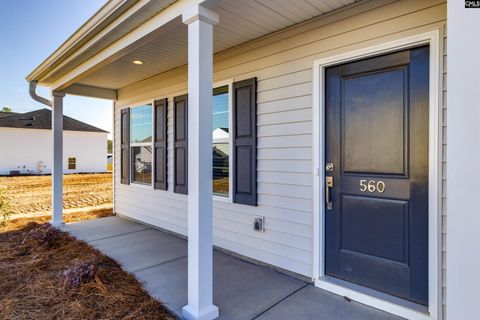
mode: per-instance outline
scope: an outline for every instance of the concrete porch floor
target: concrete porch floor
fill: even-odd
[[[307,283],[283,274],[269,268],[253,264],[215,250],[214,255],[214,302],[220,309],[220,319],[250,319],[269,320],[296,319],[355,320],[400,319],[400,318],[356,302],[349,302],[342,297],[317,288]],[[148,226],[118,217],[109,217],[63,225],[62,230],[69,232],[77,238],[85,241],[120,263],[125,270],[133,274],[142,282],[149,293],[163,303],[172,312],[181,317],[181,308],[187,304],[187,241]]]

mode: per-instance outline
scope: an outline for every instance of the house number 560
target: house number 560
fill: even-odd
[[[368,181],[363,179],[361,180],[360,181],[360,191],[363,192],[367,192],[367,191],[371,193],[378,191],[379,193],[383,193],[385,190],[385,183],[382,181],[378,181],[370,180],[367,182]]]

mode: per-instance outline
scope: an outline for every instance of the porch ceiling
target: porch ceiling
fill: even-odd
[[[215,1],[206,1],[205,5],[211,8],[220,15],[220,22],[214,28],[214,53],[219,52],[315,17],[353,3],[360,0],[297,0],[293,1],[277,0],[223,0]],[[149,42],[138,47],[92,73],[77,82],[78,84],[111,89],[118,89],[158,74],[186,64],[188,47],[187,34],[187,27],[179,19],[175,19],[168,31],[161,34]],[[142,60],[144,65],[136,65],[131,62],[135,60]]]

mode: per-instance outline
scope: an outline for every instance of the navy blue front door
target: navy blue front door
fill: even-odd
[[[429,47],[421,47],[331,67],[326,70],[326,170],[325,175],[333,184],[328,190],[329,202],[325,209],[325,271],[328,275],[425,305],[428,301],[428,124],[429,90]]]

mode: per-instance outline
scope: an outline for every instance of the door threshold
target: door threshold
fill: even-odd
[[[392,314],[412,320],[433,320],[428,311],[428,307],[393,296],[368,288],[326,275],[315,280],[315,286],[322,289],[347,298],[352,300]]]

